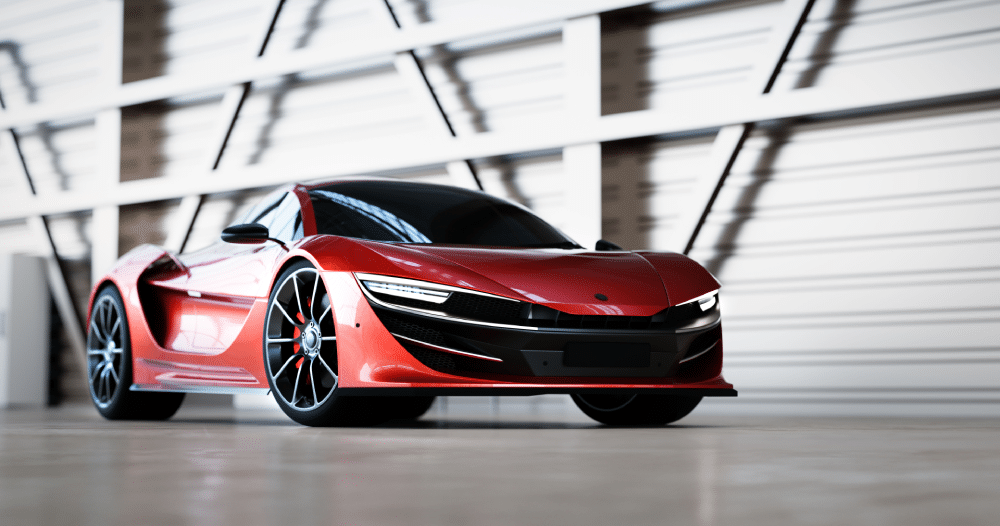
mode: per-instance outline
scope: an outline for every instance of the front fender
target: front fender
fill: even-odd
[[[682,254],[667,252],[635,251],[635,253],[641,256],[652,265],[659,275],[666,291],[670,305],[678,305],[720,288],[721,284],[712,274],[697,262]]]

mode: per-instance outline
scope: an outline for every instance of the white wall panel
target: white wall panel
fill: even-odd
[[[992,400],[1000,394],[1000,266],[996,265],[1000,247],[1000,187],[994,179],[1000,168],[1000,104],[993,102],[898,114],[888,117],[790,125],[757,132],[747,143],[694,249],[693,256],[717,272],[722,282],[726,331],[727,373],[752,402],[758,391],[770,401],[793,401],[816,388],[852,394],[860,403],[893,403],[883,388],[909,389],[907,396],[919,398],[922,385],[962,399]]]
[[[166,37],[162,48],[165,61],[162,65],[162,73],[168,75],[193,74],[205,69],[223,67],[235,60],[242,60],[247,54],[247,50],[253,47],[251,40],[257,33],[253,25],[259,15],[260,2],[253,0],[215,0],[208,2],[193,0],[177,0],[169,2],[169,8],[165,11],[163,20]]]
[[[671,107],[677,96],[684,96],[686,104],[710,104],[722,97],[743,95],[755,61],[764,50],[771,27],[780,10],[781,2],[753,1],[719,3],[691,3],[669,8],[662,12],[649,8],[640,8],[604,17],[602,68],[603,114],[611,114],[644,109]]]
[[[207,169],[213,131],[218,121],[227,117],[221,114],[221,96],[207,96],[186,100],[169,101],[126,107],[122,114],[121,157],[121,177],[122,181],[159,177],[183,178],[200,176]]]
[[[3,246],[4,252],[11,253],[40,254],[39,246],[39,241],[29,227],[26,221],[6,221],[0,223],[0,237],[3,241]]]
[[[679,212],[689,204],[694,177],[708,168],[708,162],[714,134],[667,140],[645,140],[622,141],[604,145],[603,168],[603,234],[605,238],[627,249],[633,250],[647,248],[663,249],[668,246]]]
[[[37,191],[40,195],[56,193],[61,191],[86,189],[93,181],[96,171],[96,155],[95,151],[97,138],[93,119],[88,121],[64,123],[46,123],[33,128],[17,130],[22,152]]]
[[[460,42],[427,50],[418,50],[418,55],[424,66],[426,76],[454,130],[460,136],[490,131],[528,129],[553,119],[563,118],[565,82],[563,70],[565,59],[559,26],[544,26],[532,31],[501,35],[487,41]]]
[[[428,127],[420,107],[412,103],[411,97],[394,69],[387,65],[354,75],[314,79],[285,78],[266,83],[258,83],[244,106],[220,166],[230,167],[264,163],[276,166],[305,164],[313,166],[334,165],[338,157],[349,152],[370,151],[372,155],[383,155],[399,142],[419,140]]]
[[[846,90],[874,90],[890,88],[909,82],[928,82],[941,75],[976,75],[976,68],[971,65],[995,63],[1000,53],[1000,41],[995,36],[1000,27],[1000,3],[980,0],[903,1],[899,0],[858,0],[854,2],[819,0],[776,85],[775,90],[821,85]]]
[[[8,109],[41,102],[57,102],[62,97],[73,97],[78,93],[92,90],[99,77],[98,49],[100,40],[99,0],[49,0],[42,2],[19,0],[0,3],[0,92]]]
[[[342,0],[338,1],[318,0],[286,0],[283,6],[274,31],[267,45],[266,54],[278,54],[297,49],[310,48],[326,48],[337,46],[349,45],[352,40],[393,29],[377,10],[381,8],[381,0]]]

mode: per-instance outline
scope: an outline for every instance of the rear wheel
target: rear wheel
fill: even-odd
[[[159,393],[131,391],[132,377],[132,367],[129,328],[122,299],[115,286],[106,286],[96,295],[88,325],[87,347],[88,381],[90,396],[99,413],[107,419],[163,420],[171,417],[179,409],[184,397],[184,393]]]
[[[633,393],[622,394],[572,394],[572,399],[583,412],[595,420],[607,425],[664,425],[677,421],[691,413],[703,397],[694,397],[670,395],[656,395]]]
[[[264,331],[264,357],[270,388],[280,408],[293,420],[303,425],[316,426],[369,425],[383,421],[385,416],[377,400],[365,397],[339,396],[339,378],[337,340],[331,300],[318,271],[304,260],[286,269],[279,277],[269,299]]]

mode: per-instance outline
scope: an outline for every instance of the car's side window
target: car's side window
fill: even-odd
[[[240,224],[254,223],[278,206],[287,193],[276,193],[267,196],[245,213],[230,226]]]
[[[289,192],[272,208],[266,211],[255,221],[268,227],[271,237],[275,238],[287,243],[303,237],[302,215],[298,198],[294,193]]]

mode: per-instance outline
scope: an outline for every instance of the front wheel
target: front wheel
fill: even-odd
[[[385,417],[378,401],[365,397],[339,396],[339,377],[337,339],[331,300],[319,272],[306,261],[300,261],[287,269],[280,275],[270,296],[265,320],[263,350],[269,385],[276,401],[285,414],[298,423],[310,426],[371,425],[383,421]]]
[[[607,425],[626,426],[643,425],[647,426],[664,425],[677,421],[691,413],[700,402],[703,397],[667,395],[635,394],[626,393],[622,394],[572,394],[572,399],[585,414],[597,421]]]
[[[130,390],[132,382],[131,343],[125,308],[119,292],[114,286],[106,286],[97,294],[92,307],[88,325],[87,346],[88,382],[91,398],[99,413],[105,418],[111,420],[163,420],[171,417],[179,409],[184,397],[184,393],[164,393],[138,392]]]

